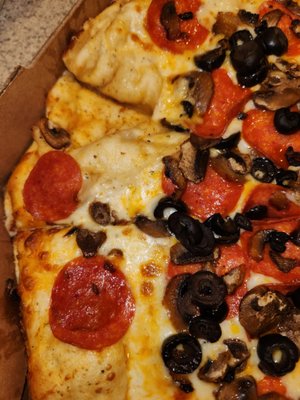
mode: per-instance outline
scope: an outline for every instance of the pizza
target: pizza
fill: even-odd
[[[13,243],[17,286],[21,301],[22,321],[28,359],[28,381],[32,400],[107,400],[236,400],[296,400],[300,398],[300,176],[300,8],[295,0],[189,0],[117,0],[96,17],[85,22],[80,32],[73,37],[63,56],[66,69],[47,94],[44,116],[32,127],[32,143],[10,176],[5,193],[5,223]]]

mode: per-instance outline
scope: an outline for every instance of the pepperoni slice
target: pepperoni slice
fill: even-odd
[[[235,206],[243,190],[243,185],[238,183],[226,180],[222,177],[209,165],[206,172],[206,175],[203,181],[197,184],[189,182],[185,191],[182,197],[182,199],[187,205],[191,213],[199,218],[204,219],[215,213],[219,213],[226,217]]]
[[[268,393],[276,393],[280,394],[284,396],[285,395],[287,391],[281,379],[277,377],[267,376],[266,375],[263,379],[258,381],[257,384],[257,391],[259,396],[261,396]]]
[[[300,217],[300,206],[294,203],[289,199],[290,191],[280,186],[271,184],[260,184],[254,188],[249,197],[246,203],[243,211],[246,211],[257,205],[264,205],[268,207],[268,218],[285,218],[289,217],[296,216]]]
[[[38,219],[51,222],[68,217],[77,207],[77,196],[82,184],[82,177],[80,168],[76,161],[69,155],[60,151],[50,151],[40,157],[36,164],[30,173],[25,183],[23,191],[23,196],[25,208],[32,216]]]
[[[251,239],[258,231],[265,230],[275,230],[280,232],[284,232],[288,234],[299,228],[299,218],[293,218],[293,219],[261,221],[253,225],[253,232],[244,232],[241,236],[242,247],[246,254],[246,265],[253,271],[277,279],[279,282],[288,283],[299,281],[300,277],[300,247],[295,246],[290,240],[286,244],[286,250],[280,255],[285,258],[290,258],[297,261],[296,266],[289,272],[281,272],[269,255],[270,245],[266,244],[262,254],[262,259],[258,262],[250,256],[249,251]]]
[[[182,53],[187,50],[192,50],[204,42],[209,32],[206,28],[199,23],[196,16],[196,13],[201,4],[199,0],[174,0],[174,7],[175,5],[177,15],[188,13],[192,13],[192,18],[186,20],[178,18],[178,27],[181,33],[177,38],[172,40],[168,37],[165,29],[161,22],[161,15],[163,7],[168,3],[173,3],[168,0],[152,0],[147,13],[146,27],[154,43],[160,48],[176,53]]]
[[[129,328],[135,312],[135,305],[133,297],[123,274],[103,257],[97,256],[90,258],[79,257],[66,264],[57,277],[52,290],[49,318],[52,331],[55,337],[64,342],[86,349],[98,351],[119,341]]]
[[[222,135],[233,118],[235,118],[242,109],[251,96],[251,91],[235,84],[230,78],[225,69],[220,68],[212,72],[215,90],[210,105],[203,118],[203,122],[192,129],[199,136],[211,138],[217,138],[222,136]]]
[[[285,135],[278,133],[273,124],[274,112],[254,109],[247,112],[247,117],[243,122],[242,134],[247,143],[257,150],[260,153],[273,161],[276,165],[285,168],[289,166],[285,157],[285,152],[290,145],[296,153],[300,151],[300,131],[290,135]]]

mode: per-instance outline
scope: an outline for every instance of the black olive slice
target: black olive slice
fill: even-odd
[[[245,215],[240,213],[236,213],[234,217],[234,221],[237,226],[238,227],[245,230],[250,231],[252,231],[253,227],[252,226],[251,220]]]
[[[169,209],[169,211],[173,210],[182,212],[186,212],[187,208],[184,202],[180,200],[175,199],[171,197],[165,197],[161,199],[160,199],[157,205],[154,210],[154,217],[158,219],[163,219],[168,218],[166,214]]]
[[[203,304],[200,308],[202,318],[203,317],[207,319],[211,319],[219,323],[226,319],[229,309],[227,304],[225,300],[223,303],[216,307],[204,307]]]
[[[225,150],[230,149],[237,146],[238,142],[239,142],[241,133],[240,132],[236,132],[238,133],[235,133],[226,138],[222,139],[215,145],[213,147],[220,150]]]
[[[286,245],[285,247],[286,242],[290,239],[290,236],[284,232],[281,232],[274,230],[272,231],[271,231],[268,237],[268,241],[270,246],[273,251],[280,253],[283,253],[286,249]]]
[[[242,22],[243,22],[246,24],[254,25],[254,26],[258,23],[259,17],[259,15],[254,13],[252,13],[246,10],[242,9],[238,11],[238,15]]]
[[[148,235],[157,238],[167,237],[171,235],[170,234],[167,228],[167,222],[164,220],[157,220],[153,221],[144,216],[140,215],[135,218],[134,222],[137,227],[143,232]]]
[[[264,157],[258,157],[253,160],[251,170],[250,172],[253,177],[257,180],[261,182],[268,183],[272,182],[275,177],[276,171],[277,170],[275,166],[272,161]]]
[[[297,260],[289,258],[286,258],[282,256],[276,252],[270,250],[269,254],[271,259],[280,271],[284,273],[288,273],[289,272],[297,266],[298,262]]]
[[[175,236],[184,247],[191,252],[199,255],[206,256],[212,253],[214,246],[215,242],[213,234],[211,230],[199,221],[181,212],[174,212],[168,219],[168,225],[169,229]]]
[[[211,319],[207,319],[201,316],[197,316],[192,319],[189,324],[189,331],[192,336],[203,339],[209,342],[213,343],[218,341],[222,334],[221,328],[218,322],[215,321]]]
[[[234,48],[242,45],[245,43],[253,40],[252,34],[248,30],[244,29],[245,30],[240,30],[233,33],[229,39],[229,43],[232,48]]]
[[[112,222],[111,213],[111,212],[109,204],[100,202],[98,201],[94,201],[96,202],[91,203],[89,207],[89,212],[93,220],[100,225],[106,226]]]
[[[298,177],[298,173],[295,171],[290,170],[286,170],[279,168],[281,169],[278,169],[275,177],[277,185],[279,185],[288,188],[293,188],[293,187],[297,181]]]
[[[269,55],[273,54],[274,55],[280,56],[286,52],[288,47],[288,40],[286,36],[282,30],[276,26],[272,26],[274,27],[269,27],[262,32],[262,33],[257,36],[255,40],[260,43],[264,50],[265,54]]]
[[[183,279],[180,283],[178,287],[177,296],[177,309],[182,319],[185,323],[189,323],[192,318],[196,316],[200,315],[200,310],[199,306],[195,304],[192,300],[192,293],[190,289],[190,282],[191,274]]]
[[[191,373],[197,369],[201,362],[202,354],[201,347],[197,339],[186,333],[181,333],[172,335],[165,339],[162,346],[162,357],[165,364],[171,373],[182,374],[187,374]]]
[[[97,252],[97,251],[105,241],[107,237],[105,233],[106,232],[99,231],[101,232],[92,232],[86,229],[78,229],[76,236],[76,241],[83,254],[84,257],[93,257]]]
[[[225,298],[227,294],[227,287],[223,279],[215,274],[209,271],[199,271],[191,276],[189,279],[189,284],[192,296],[193,301],[197,304],[201,306],[214,307],[218,307],[223,303]]]
[[[295,152],[292,146],[289,146],[286,151],[285,154],[286,159],[289,165],[292,166],[296,166],[296,167],[300,166],[300,152]]]
[[[225,220],[218,212],[209,217],[204,223],[207,226],[211,228],[215,236],[216,243],[226,244],[230,244],[235,243],[239,240],[239,230],[234,221],[228,216]]]
[[[205,71],[210,72],[218,68],[222,65],[224,61],[226,56],[226,52],[225,48],[221,46],[215,49],[209,51],[205,53],[194,57],[194,61],[197,67]]]
[[[297,228],[290,233],[290,239],[292,243],[299,247],[300,247],[300,229],[299,227]]]
[[[251,220],[260,220],[266,218],[268,213],[268,209],[267,206],[263,205],[257,205],[253,207],[245,212],[246,217],[247,217]]]
[[[254,72],[246,74],[242,72],[238,71],[237,74],[237,79],[239,84],[246,87],[252,87],[262,82],[266,79],[268,72],[268,64],[266,60],[261,63],[261,64],[258,69]]]
[[[277,110],[276,109],[274,116],[274,125],[277,131],[282,134],[287,135],[293,134],[297,132],[300,128],[300,113],[295,111],[290,111],[290,109],[288,108],[281,108]]]
[[[269,334],[263,336],[259,338],[257,349],[257,353],[260,360],[258,365],[261,370],[267,375],[276,376],[283,376],[294,369],[295,365],[299,358],[299,352],[297,346],[288,338],[279,334]]]
[[[247,41],[240,45],[233,47],[230,56],[231,62],[235,70],[239,73],[243,75],[249,75],[259,70],[260,67],[266,63],[266,61],[263,49],[256,41]]]

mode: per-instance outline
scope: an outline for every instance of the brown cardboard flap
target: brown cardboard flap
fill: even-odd
[[[24,386],[26,366],[23,341],[18,326],[19,318],[16,305],[8,300],[4,293],[6,279],[14,277],[12,249],[11,243],[3,224],[4,217],[3,208],[3,194],[5,183],[10,174],[31,140],[31,126],[44,114],[46,94],[64,69],[62,55],[72,35],[79,31],[84,21],[89,18],[95,16],[105,8],[110,2],[109,0],[79,0],[60,26],[44,46],[28,69],[20,68],[13,79],[4,90],[0,97],[0,219],[0,309],[0,400],[20,400]]]

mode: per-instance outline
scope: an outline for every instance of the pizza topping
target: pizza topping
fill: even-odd
[[[171,247],[170,252],[170,258],[173,264],[178,265],[185,265],[189,264],[205,262],[209,262],[214,260],[214,254],[205,255],[201,255],[201,253],[193,252],[188,251],[181,243],[177,243]]]
[[[50,128],[49,126],[49,122],[50,121],[45,118],[44,118],[39,121],[38,126],[42,135],[47,143],[52,147],[57,150],[61,149],[70,145],[71,141],[70,140],[70,136],[68,132],[61,128]]]
[[[108,225],[113,222],[112,221],[111,212],[109,204],[100,202],[98,201],[94,201],[96,202],[91,203],[89,207],[89,211],[90,215],[94,221],[100,225],[104,226]]]
[[[270,251],[269,254],[271,259],[280,271],[286,273],[290,272],[293,269],[298,265],[298,260],[289,258],[286,258],[282,256],[276,252],[272,251]]]
[[[189,331],[192,336],[203,339],[211,343],[217,342],[218,341],[222,334],[221,328],[218,322],[214,321],[215,320],[205,318],[201,316],[197,316],[192,319],[191,320],[189,324]]]
[[[172,323],[177,330],[182,330],[186,328],[186,321],[182,317],[178,309],[177,305],[177,301],[179,297],[182,283],[190,274],[178,274],[169,281],[167,286],[165,292],[163,300],[163,304],[166,308],[168,312],[168,315]]]
[[[69,155],[60,151],[51,151],[41,156],[31,171],[25,183],[23,191],[23,196],[25,208],[31,215],[38,219],[51,222],[66,218],[76,209],[78,203],[77,198],[78,193],[82,185],[82,177],[80,168],[76,161]]]
[[[269,289],[265,286],[258,286],[247,292],[240,302],[239,315],[239,320],[242,325],[251,337],[256,337],[276,327],[288,314],[291,308],[291,304],[284,295],[277,291]]]
[[[162,5],[162,7],[160,17],[160,22],[162,25],[166,33],[166,36],[168,40],[175,40],[184,38],[186,34],[180,30],[180,19],[176,12],[175,3],[174,1],[169,1]]]
[[[259,339],[257,347],[257,353],[260,359],[258,366],[266,375],[277,376],[282,376],[293,370],[299,358],[299,352],[297,346],[288,338],[279,334],[269,334],[261,337]]]
[[[239,239],[239,230],[234,221],[228,216],[225,220],[219,213],[215,213],[208,218],[204,223],[213,231],[216,243],[225,244],[229,244],[236,243]]]
[[[180,282],[178,288],[177,305],[177,309],[183,321],[187,324],[191,321],[192,318],[200,314],[200,309],[198,305],[194,302],[192,297],[192,293],[190,289],[190,280],[191,274],[183,274],[186,276]]]
[[[215,149],[222,150],[228,150],[234,147],[236,147],[240,139],[240,132],[237,132],[225,138],[221,138],[216,144],[211,147],[214,147]]]
[[[282,186],[286,188],[296,188],[298,178],[298,174],[296,171],[290,170],[286,170],[281,168],[277,170],[276,177],[276,184]]]
[[[92,232],[86,229],[78,229],[76,233],[76,241],[83,254],[84,257],[92,257],[96,255],[98,250],[106,240],[107,236],[106,236],[105,232],[99,231],[101,232]]]
[[[264,50],[265,54],[271,54],[279,56],[286,52],[288,48],[288,40],[286,36],[280,28],[273,26],[274,27],[269,27],[257,36],[256,40],[261,44]]]
[[[205,41],[209,31],[199,23],[196,14],[201,3],[197,0],[192,2],[185,0],[178,1],[162,0],[152,0],[147,12],[146,22],[146,26],[149,34],[154,43],[161,48],[176,53],[182,53],[186,50],[192,50]]]
[[[183,213],[187,211],[185,203],[184,203],[180,200],[175,199],[172,197],[165,197],[161,199],[160,199],[157,205],[154,210],[154,217],[158,219],[167,219],[171,212],[178,211]]]
[[[300,227],[297,228],[290,233],[290,239],[292,243],[299,247],[300,247]]]
[[[247,217],[251,220],[260,220],[266,218],[268,213],[268,209],[267,206],[263,205],[256,205],[245,212],[246,217]]]
[[[239,183],[243,183],[245,181],[245,177],[249,171],[250,167],[250,160],[248,156],[240,153],[236,151],[227,151],[224,153],[220,154],[216,157],[211,158],[211,164],[215,171],[226,180]]]
[[[300,152],[298,151],[299,152],[294,151],[293,147],[291,146],[290,146],[286,149],[285,156],[287,161],[290,166],[294,166],[299,167],[300,165]]]
[[[170,179],[175,186],[177,194],[178,195],[180,195],[184,190],[186,186],[186,180],[180,168],[179,167],[179,162],[175,157],[169,156],[164,156],[162,160],[165,166],[165,173],[166,177]]]
[[[267,109],[275,112],[277,109],[289,107],[297,103],[300,99],[299,65],[296,69],[295,64],[291,64],[280,59],[278,59],[269,70],[266,80],[263,83],[258,91],[253,94],[253,100],[256,106]]]
[[[135,312],[135,304],[130,290],[122,273],[109,263],[102,257],[84,258],[80,257],[69,262],[59,273],[55,281],[52,291],[49,315],[50,325],[54,336],[64,342],[86,349],[98,351],[117,342],[123,337],[130,325]]]
[[[212,29],[215,34],[222,34],[227,38],[229,38],[237,29],[241,22],[239,17],[235,14],[231,12],[218,12],[217,17]]]
[[[240,213],[236,213],[234,217],[234,221],[237,226],[238,227],[245,230],[250,231],[252,231],[252,224],[250,219],[245,215]]]
[[[201,347],[197,339],[186,333],[180,333],[178,334],[172,335],[165,339],[162,346],[162,357],[165,364],[171,373],[182,374],[187,374],[192,372],[197,369],[200,364],[202,358],[202,354]]]
[[[248,25],[252,25],[254,26],[258,23],[259,17],[259,15],[248,11],[243,9],[240,9],[238,12],[238,16],[242,22]]]
[[[192,298],[195,303],[201,306],[213,308],[220,306],[223,302],[227,294],[227,288],[225,283],[223,279],[215,274],[211,272],[207,271],[199,271],[192,275],[189,279],[189,289],[191,292]]]
[[[268,27],[276,27],[280,19],[283,14],[283,11],[279,9],[275,9],[273,10],[272,10],[263,15],[261,22],[266,21]]]
[[[243,376],[236,379],[229,383],[225,383],[220,386],[216,394],[216,400],[226,400],[230,399],[243,400],[245,399],[250,400],[257,400],[257,396],[256,383],[252,376]]]
[[[223,41],[220,46],[212,50],[206,52],[200,55],[198,55],[194,57],[194,61],[197,67],[205,71],[210,72],[214,70],[215,69],[220,68],[224,61],[225,61],[226,53],[226,49],[225,45],[222,45]]]
[[[162,220],[157,220],[153,221],[144,216],[140,215],[136,217],[134,222],[137,227],[143,232],[150,236],[157,238],[167,237],[171,235],[170,234],[167,228],[167,224],[166,221]]]
[[[183,174],[186,179],[192,182],[196,183],[200,182],[204,179],[206,171],[209,158],[209,150],[199,150],[192,145],[190,141],[185,141],[181,146],[181,151],[179,163],[179,167]]]
[[[288,108],[281,108],[277,110],[276,111],[274,115],[274,123],[275,127],[279,133],[287,135],[293,134],[297,132],[300,128],[300,113],[294,111],[290,111],[290,109]]]
[[[272,182],[275,177],[276,171],[277,170],[275,166],[272,161],[265,157],[258,157],[253,160],[252,159],[251,171],[250,171],[252,176],[257,180],[261,182],[268,183]]]
[[[214,83],[211,74],[208,72],[195,70],[176,77],[173,82],[176,87],[180,88],[185,87],[185,96],[184,101],[189,101],[193,105],[194,111],[196,111],[199,116],[203,115],[206,111],[210,103],[212,96],[214,92]]]
[[[244,265],[240,265],[230,270],[229,272],[222,276],[223,279],[227,287],[227,291],[229,295],[235,292],[237,288],[241,286],[244,280],[245,276],[245,267]]]
[[[298,19],[294,19],[296,20],[292,20],[291,26],[290,28],[297,38],[300,39],[300,20]]]
[[[269,236],[270,230],[260,230],[255,233],[255,234],[251,236],[249,243],[249,253],[250,257],[256,261],[261,261],[263,258],[263,254],[264,248]]]

